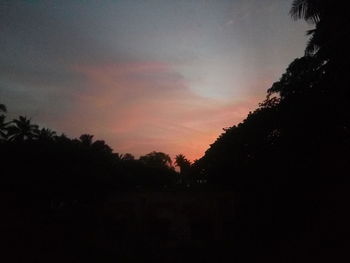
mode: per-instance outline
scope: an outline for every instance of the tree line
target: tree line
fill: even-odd
[[[288,66],[284,74],[268,90],[265,100],[239,124],[226,128],[200,159],[191,164],[184,155],[178,155],[174,164],[180,167],[180,174],[174,170],[171,158],[165,153],[153,152],[137,159],[130,154],[117,154],[103,141],[93,141],[92,135],[83,135],[78,139],[71,139],[63,135],[57,135],[49,129],[40,129],[24,116],[6,123],[6,108],[1,104],[0,131],[0,150],[2,165],[2,185],[6,199],[13,203],[12,207],[31,207],[31,213],[36,215],[49,214],[62,209],[70,211],[67,207],[88,205],[90,211],[98,208],[109,193],[138,186],[162,188],[180,185],[185,187],[205,183],[210,186],[231,187],[239,199],[233,228],[235,235],[232,241],[225,243],[227,254],[239,261],[274,262],[296,261],[301,262],[321,262],[340,261],[347,253],[350,216],[347,209],[349,201],[350,139],[350,113],[348,104],[350,97],[348,74],[350,67],[349,41],[350,29],[346,1],[294,0],[290,12],[292,19],[303,19],[315,27],[307,32],[309,37],[304,56],[296,59]]]
[[[296,59],[288,66],[281,78],[268,89],[266,98],[255,111],[249,113],[245,120],[238,124],[225,129],[197,163],[201,171],[211,183],[220,184],[230,183],[238,187],[251,184],[258,184],[264,181],[278,183],[293,182],[302,184],[309,181],[311,183],[345,180],[345,174],[341,172],[348,169],[349,158],[350,118],[348,107],[349,93],[348,73],[350,60],[349,55],[349,21],[345,11],[341,7],[344,1],[337,1],[337,6],[330,1],[308,0],[294,0],[290,12],[293,19],[304,19],[315,27],[307,32],[310,37],[306,47],[304,56]]]
[[[226,129],[209,148],[203,157],[193,164],[198,168],[197,173],[208,179],[208,184],[221,185],[231,185],[239,197],[240,203],[237,212],[235,246],[238,254],[247,261],[267,262],[283,262],[287,261],[296,262],[324,262],[345,260],[348,244],[346,236],[350,233],[349,223],[350,215],[347,208],[350,200],[349,192],[350,148],[350,120],[349,101],[350,97],[349,80],[350,58],[349,49],[350,23],[346,8],[346,1],[294,0],[290,12],[293,19],[303,19],[315,27],[307,32],[309,39],[303,56],[294,60],[279,79],[268,89],[266,98],[255,111],[249,113],[244,121]]]
[[[101,177],[108,175],[115,178],[117,184],[144,185],[151,184],[163,186],[177,184],[181,184],[186,181],[183,177],[188,173],[191,163],[183,154],[176,155],[174,162],[168,154],[161,152],[154,151],[139,157],[138,159],[130,153],[121,154],[113,152],[112,148],[102,140],[93,140],[94,135],[87,134],[83,134],[78,138],[71,139],[64,134],[59,135],[53,130],[46,128],[41,128],[37,125],[32,123],[31,119],[21,116],[11,121],[6,120],[7,107],[3,104],[0,104],[0,143],[4,158],[10,159],[17,159],[18,162],[23,160],[18,159],[22,156],[15,151],[32,151],[32,154],[25,156],[30,160],[34,154],[41,154],[37,164],[43,166],[49,162],[58,162],[56,168],[67,162],[73,165],[72,158],[73,154],[77,162],[75,169],[82,169],[75,171],[75,174],[91,174],[95,173]],[[56,172],[53,165],[47,172]],[[175,171],[175,166],[179,167],[179,172]],[[67,165],[64,169],[70,170]],[[16,152],[11,155],[11,151]],[[46,154],[50,154],[51,159]],[[50,177],[50,173],[46,176]]]

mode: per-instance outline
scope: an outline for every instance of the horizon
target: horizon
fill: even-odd
[[[293,21],[288,14],[291,1],[268,0],[263,2],[258,0],[244,1],[177,1],[154,1],[146,2],[140,1],[107,1],[99,4],[94,1],[88,1],[84,4],[69,1],[35,2],[13,1],[0,4],[0,22],[4,26],[0,31],[2,53],[0,57],[0,89],[1,103],[7,105],[10,117],[25,115],[37,123],[73,138],[85,133],[93,134],[95,139],[104,139],[117,153],[131,153],[138,157],[153,151],[165,152],[171,156],[182,153],[190,160],[198,159],[223,131],[222,129],[240,123],[264,98],[267,90],[281,75],[292,60],[303,55],[307,38],[304,34],[308,28],[307,23]]]

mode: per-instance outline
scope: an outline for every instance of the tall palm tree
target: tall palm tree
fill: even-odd
[[[191,180],[188,177],[191,166],[191,162],[188,160],[186,158],[183,154],[177,154],[175,158],[175,165],[179,167],[180,169],[180,176],[179,183],[181,184],[185,183],[183,184],[189,185]]]
[[[189,169],[191,165],[190,161],[186,159],[186,157],[182,154],[178,154],[177,156],[176,154],[175,161],[175,165],[179,167],[180,169],[180,173],[183,174]]]
[[[310,37],[305,51],[306,55],[313,55],[318,54],[323,59],[327,60],[335,57],[346,60],[348,59],[349,54],[348,50],[350,33],[349,24],[347,1],[342,0],[338,1],[322,0],[294,0],[290,10],[290,14],[295,20],[299,19],[303,19],[309,23],[315,25],[315,28],[306,32]],[[348,55],[344,57],[344,52]]]
[[[12,125],[8,127],[8,135],[9,140],[14,141],[21,141],[35,138],[38,128],[38,126],[31,123],[31,120],[27,118],[24,116],[19,116],[19,118],[12,121]]]
[[[320,27],[320,22],[323,17],[324,11],[324,6],[323,1],[317,0],[294,0],[291,7],[290,14],[292,18],[296,20],[303,19],[309,23],[315,25],[315,29],[307,31],[307,35],[311,37],[310,38],[307,44],[305,51],[305,55],[315,55],[319,51],[322,41],[322,33],[323,31],[321,25]]]

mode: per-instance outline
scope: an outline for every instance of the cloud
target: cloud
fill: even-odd
[[[112,64],[87,66],[87,65],[75,66],[73,70],[85,77],[89,87],[77,97],[76,106],[70,114],[72,118],[69,129],[75,133],[84,132],[83,127],[89,132],[97,135],[97,137],[105,138],[112,144],[116,151],[123,152],[130,152],[139,155],[155,150],[167,152],[173,156],[180,152],[186,155],[192,160],[200,157],[208,147],[222,131],[223,127],[230,126],[242,120],[248,112],[256,107],[259,98],[229,103],[215,99],[206,98],[192,92],[185,79],[168,64],[164,63],[151,61],[151,62],[118,63]]]
[[[11,83],[11,87],[3,90],[6,96],[14,102],[18,101],[18,105],[23,105],[23,109],[16,108],[18,113],[27,114],[45,125],[72,136],[78,136],[83,133],[93,133],[97,139],[105,139],[116,151],[121,153],[130,152],[136,155],[142,155],[154,150],[163,151],[173,156],[181,152],[192,160],[199,158],[222,131],[223,127],[230,126],[242,120],[248,112],[256,107],[258,99],[229,102],[201,96],[191,90],[190,85],[183,76],[174,69],[171,64],[154,61],[144,61],[142,62],[130,62],[87,64],[76,64],[62,70],[54,70],[49,74],[49,69],[45,72],[15,68],[10,72],[4,74]]]
[[[36,122],[72,136],[78,136],[83,133],[93,133],[97,139],[105,139],[117,152],[129,152],[139,155],[155,150],[163,151],[173,155],[183,153],[191,159],[199,158],[225,127],[238,123],[258,104],[265,91],[278,76],[297,51],[302,53],[305,40],[303,27],[298,35],[292,32],[295,28],[284,13],[274,9],[272,4],[276,3],[276,9],[281,9],[280,0],[258,1],[141,1],[106,1],[102,2],[88,1],[83,4],[79,1],[22,1],[12,0],[0,4],[0,88],[1,103],[7,104],[11,115],[26,114]]]

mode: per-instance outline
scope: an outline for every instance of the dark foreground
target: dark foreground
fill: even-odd
[[[4,262],[196,262],[346,262],[349,245],[349,203],[347,187],[343,184],[327,186],[327,192],[320,186],[304,192],[299,187],[298,192],[294,192],[292,186],[276,193],[269,188],[242,192],[234,192],[227,190],[158,190],[143,190],[121,191],[99,203],[83,204],[78,202],[56,203],[52,201],[49,207],[40,203],[40,198],[26,198],[2,191],[1,201],[3,214],[1,218],[2,232],[2,245]]]

